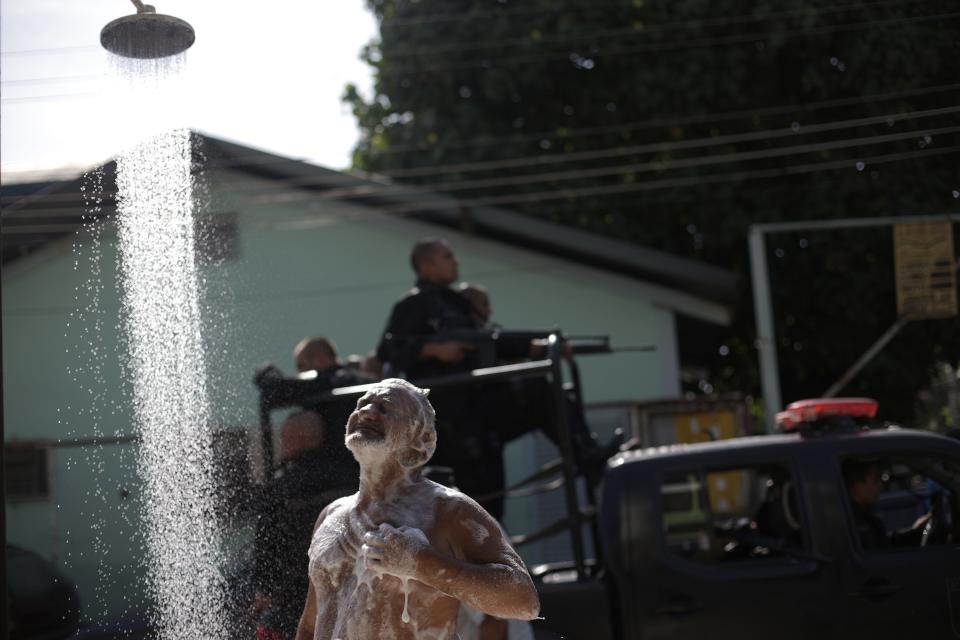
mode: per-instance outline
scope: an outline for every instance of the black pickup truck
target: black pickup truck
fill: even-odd
[[[714,640],[864,638],[869,639],[960,638],[960,524],[957,497],[960,492],[960,441],[930,433],[882,426],[870,430],[847,415],[844,421],[821,429],[799,428],[792,433],[620,452],[609,461],[600,492],[597,526],[602,564],[587,562],[580,573],[570,565],[535,568],[542,595],[544,620],[537,625],[571,640],[707,638]],[[866,524],[848,495],[849,468],[875,467],[879,475],[879,494]],[[793,427],[817,424],[817,415]],[[824,412],[837,404],[821,401]]]

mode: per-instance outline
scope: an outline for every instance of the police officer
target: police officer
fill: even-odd
[[[512,439],[537,428],[556,441],[556,419],[552,390],[543,379],[437,387],[430,395],[436,410],[440,445],[433,463],[453,467],[458,487],[481,503],[494,517],[501,518],[503,510],[503,498],[481,499],[504,489],[503,446]],[[470,301],[450,286],[459,279],[459,264],[450,246],[444,240],[430,238],[417,242],[412,248],[410,261],[417,278],[415,287],[394,305],[376,353],[389,374],[414,380],[463,372],[476,367],[475,348],[469,341],[445,338],[443,333],[482,329],[482,323]],[[498,343],[497,358],[510,360],[530,355],[531,342],[515,342]],[[574,422],[574,434],[579,443],[593,445],[583,422]]]
[[[473,347],[469,343],[458,340],[433,340],[431,336],[454,330],[479,330],[470,302],[449,287],[459,278],[459,264],[449,245],[444,240],[429,238],[416,243],[412,249],[410,261],[417,278],[415,286],[393,307],[377,351],[377,357],[392,369],[385,372],[391,375],[403,375],[411,379],[454,373],[464,370],[464,361]]]

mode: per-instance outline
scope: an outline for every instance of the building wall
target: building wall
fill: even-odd
[[[291,348],[302,336],[321,334],[334,338],[343,355],[373,350],[392,304],[414,283],[407,256],[411,243],[422,237],[441,234],[456,250],[464,279],[486,285],[492,294],[495,321],[507,328],[530,329],[560,327],[569,334],[610,334],[615,345],[657,345],[660,350],[580,358],[587,401],[638,400],[675,395],[677,369],[671,309],[650,303],[647,284],[406,219],[381,215],[362,207],[318,199],[283,203],[259,190],[273,186],[238,174],[208,178],[208,213],[237,215],[239,251],[234,259],[203,267],[205,337],[214,418],[219,427],[253,429],[258,421],[251,377],[255,366],[269,360],[292,372]],[[136,433],[129,401],[130,385],[122,366],[124,347],[118,321],[121,311],[117,287],[115,233],[108,227],[50,247],[3,273],[4,414],[6,443],[42,442],[50,448],[50,496],[45,500],[7,503],[8,540],[55,559],[79,586],[86,618],[107,619],[135,610],[144,599],[140,583],[139,483],[136,472],[136,445],[124,439]],[[512,479],[524,475],[540,456],[531,442],[511,446],[507,458]],[[537,526],[536,513],[515,507],[508,512],[508,525],[517,532]]]

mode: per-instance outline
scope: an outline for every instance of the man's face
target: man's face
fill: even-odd
[[[304,350],[295,354],[295,361],[298,372],[302,373],[306,371],[313,370],[312,362],[308,352]]]
[[[439,285],[446,286],[456,282],[459,278],[457,258],[447,243],[441,242],[436,245],[429,258],[423,262],[420,268],[420,275],[427,280]]]
[[[879,468],[872,467],[864,479],[853,482],[850,486],[849,491],[851,500],[863,506],[871,506],[878,503],[882,489],[882,480]]]
[[[358,449],[372,447],[393,451],[399,451],[408,444],[413,406],[413,400],[402,390],[379,386],[370,390],[359,399],[356,408],[347,421],[345,442],[348,449],[356,453]]]
[[[304,349],[294,354],[295,363],[298,371],[301,373],[314,370],[323,371],[335,365],[336,361],[318,349]]]

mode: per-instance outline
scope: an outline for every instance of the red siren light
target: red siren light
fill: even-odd
[[[878,401],[868,398],[822,398],[820,399],[807,399],[794,402],[788,405],[785,410],[776,414],[776,423],[785,432],[791,432],[797,429],[803,423],[813,422],[828,416],[848,416],[858,418],[875,418],[878,410]]]

